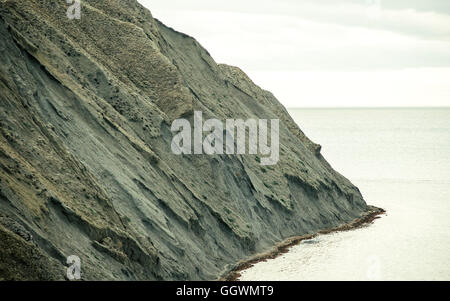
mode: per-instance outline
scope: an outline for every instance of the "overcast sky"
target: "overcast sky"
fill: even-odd
[[[450,106],[450,0],[226,0],[138,0],[150,9],[153,15],[167,25],[196,38],[211,54],[217,62],[238,66],[246,72],[258,85],[274,93],[281,102],[288,107],[393,106]]]

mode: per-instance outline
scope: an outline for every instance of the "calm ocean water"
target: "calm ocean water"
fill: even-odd
[[[290,114],[303,130],[313,141],[322,145],[322,153],[335,169],[344,175],[357,185],[368,203],[386,209],[387,214],[370,226],[352,231],[323,235],[294,247],[286,254],[275,259],[260,263],[242,273],[241,280],[450,280],[450,109],[290,109]]]

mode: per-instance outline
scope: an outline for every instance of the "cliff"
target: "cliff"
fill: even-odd
[[[0,279],[65,279],[68,255],[80,256],[82,278],[89,280],[184,280],[216,279],[239,261],[266,250],[286,238],[334,228],[358,218],[369,209],[357,188],[330,167],[320,153],[320,147],[307,138],[272,94],[256,86],[239,68],[217,64],[195,39],[165,26],[134,0],[83,0],[81,20],[66,18],[67,4],[62,0],[0,0]],[[262,166],[258,155],[175,155],[171,150],[171,122],[180,117],[192,120],[195,111],[202,111],[204,118],[231,119],[279,119],[280,159],[276,165]]]

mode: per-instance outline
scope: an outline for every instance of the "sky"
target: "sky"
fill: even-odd
[[[154,17],[171,27],[192,36],[204,46],[217,62],[241,67],[261,88],[271,91],[287,107],[376,107],[429,106],[450,106],[450,0],[238,0],[137,0],[151,11]]]

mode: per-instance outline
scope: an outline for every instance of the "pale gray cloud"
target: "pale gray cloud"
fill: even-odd
[[[326,94],[320,93],[320,97],[311,93],[296,102],[294,91],[286,91],[286,82],[293,83],[293,78],[304,79],[305,72],[309,72],[316,81],[312,86],[327,85],[332,86],[330,74],[337,77],[341,71],[343,77],[357,80],[349,72],[371,81],[378,81],[378,90],[387,91],[394,88],[376,74],[382,74],[387,78],[395,78],[401,75],[405,80],[399,81],[394,93],[397,99],[380,102],[404,105],[407,98],[411,105],[441,104],[450,105],[448,90],[450,86],[450,32],[450,0],[412,0],[408,1],[396,0],[239,0],[219,1],[215,0],[140,0],[158,19],[176,29],[195,37],[212,55],[219,62],[239,66],[254,77],[265,88],[283,96],[279,99],[288,106],[314,105],[330,105],[332,94],[327,102]],[[357,99],[361,94],[343,90],[345,96],[340,100],[343,105],[376,105],[371,97],[368,101]],[[436,77],[445,75],[449,79],[437,80],[438,85],[420,85],[420,81],[426,81],[434,73]],[[418,95],[427,95],[423,91],[432,87],[438,91],[429,91],[428,95],[433,95],[433,101],[420,99]],[[402,89],[408,89],[400,102]],[[324,74],[321,82],[318,72]],[[415,86],[408,84],[409,77]],[[422,73],[418,70],[428,70]]]
[[[152,9],[156,16],[182,31],[194,36],[210,50],[220,62],[226,58],[231,62],[252,69],[329,69],[344,68],[348,69],[434,67],[450,66],[450,15],[438,11],[414,9],[413,2],[420,3],[425,8],[423,1],[409,1],[409,6],[405,1],[358,0],[330,1],[326,0],[318,1],[266,0],[248,1],[176,0],[140,0]],[[428,8],[432,8],[431,1],[427,1]],[[435,1],[438,8],[441,1]],[[390,4],[385,8],[385,2]]]
[[[142,0],[141,2],[161,9],[173,11],[193,11],[226,12],[272,15],[294,16],[321,22],[345,25],[374,27],[394,31],[398,31],[411,34],[418,34],[424,37],[431,38],[435,37],[449,38],[450,30],[449,26],[450,1],[446,0],[354,0],[264,0],[248,0],[244,1],[238,0],[219,1],[209,0]],[[376,16],[378,12],[382,12],[379,18],[375,20],[371,17]]]

